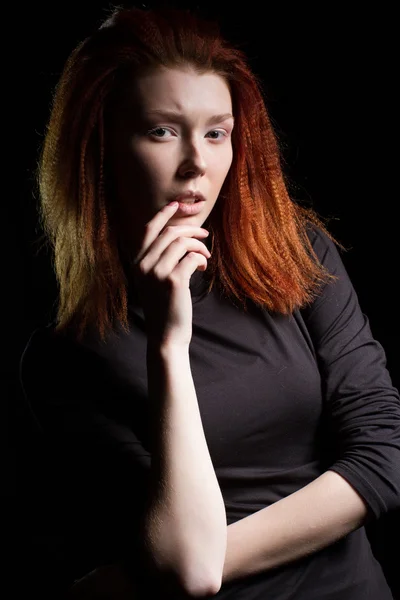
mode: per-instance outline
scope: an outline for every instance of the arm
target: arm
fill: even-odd
[[[227,553],[224,567],[223,582],[278,566],[324,548],[359,527],[367,518],[375,518],[400,506],[400,404],[397,390],[391,384],[382,347],[372,336],[366,317],[361,312],[356,295],[335,247],[324,235],[314,235],[313,246],[318,257],[330,272],[338,277],[337,281],[326,286],[312,305],[303,310],[299,319],[304,328],[304,334],[314,349],[323,384],[325,418],[328,426],[327,437],[334,450],[334,458],[328,470],[307,486],[270,506],[228,527]]]
[[[32,336],[21,360],[21,382],[25,395],[47,437],[49,462],[45,499],[49,498],[49,521],[51,534],[63,537],[63,566],[71,567],[71,576],[76,579],[92,572],[74,588],[74,593],[105,578],[108,582],[122,574],[129,576],[141,594],[154,584],[164,591],[170,582],[174,598],[186,591],[200,595],[217,592],[220,585],[226,546],[226,516],[222,498],[204,438],[190,366],[188,350],[149,348],[148,357],[149,396],[154,416],[154,459],[127,424],[133,417],[129,407],[140,405],[140,399],[133,397],[129,385],[120,388],[113,375],[109,378],[109,366],[91,352],[47,333],[38,332]],[[143,522],[149,535],[146,549],[143,538]],[[58,485],[53,485],[53,473],[58,476]],[[149,548],[152,565],[147,561]],[[167,577],[175,572],[179,578]],[[134,418],[142,418],[139,411]]]
[[[365,503],[351,486],[339,475],[332,471],[327,471],[308,485],[287,497],[251,515],[228,526],[227,549],[223,573],[223,584],[235,579],[256,574],[300,558],[326,547],[362,525],[367,514],[367,509]]]
[[[147,355],[149,394],[149,401],[154,412],[151,420],[154,426],[153,435],[155,441],[151,471],[151,502],[145,520],[145,543],[158,570],[176,573],[181,580],[183,589],[189,592],[216,594],[221,584],[221,576],[226,548],[226,517],[224,504],[204,435],[190,365],[188,348],[159,348],[149,345]]]

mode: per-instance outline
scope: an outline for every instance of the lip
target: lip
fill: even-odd
[[[175,201],[182,202],[186,199],[190,198],[194,198],[198,201],[205,201],[205,197],[198,191],[189,190],[169,199],[168,203]]]
[[[175,213],[174,212],[173,218],[178,217],[191,216],[200,213],[203,208],[205,204],[205,200],[201,200],[192,204],[183,202],[179,202],[179,206]]]

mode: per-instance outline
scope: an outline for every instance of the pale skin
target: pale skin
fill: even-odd
[[[327,471],[310,484],[278,502],[228,526],[218,483],[204,436],[188,355],[188,344],[175,342],[153,345],[154,373],[160,383],[157,394],[162,398],[160,416],[164,429],[159,431],[161,443],[158,476],[163,480],[165,495],[161,493],[149,512],[148,529],[156,560],[163,567],[179,573],[187,597],[208,597],[216,594],[222,584],[273,568],[308,555],[331,544],[362,525],[367,515],[367,508],[363,500],[346,480],[333,471]],[[124,224],[130,223],[128,217],[134,211],[137,232],[151,221],[152,225],[147,241],[147,270],[152,260],[167,269],[166,247],[175,265],[189,251],[195,252],[192,265],[187,267],[186,277],[197,268],[206,269],[209,254],[204,244],[195,238],[201,237],[201,226],[211,212],[232,162],[231,134],[234,120],[230,117],[209,126],[208,122],[213,115],[233,112],[228,86],[222,78],[212,73],[199,75],[190,70],[162,69],[146,76],[122,99],[119,114],[125,115],[131,127],[127,134],[122,122],[114,121],[117,177]],[[171,192],[178,193],[188,188],[201,190],[207,200],[203,214],[174,220],[173,208],[164,206]],[[106,572],[99,570],[91,576],[98,581],[105,577],[111,587],[117,584],[121,589],[114,598],[138,597],[128,583],[122,570],[117,565]],[[131,106],[146,122],[147,131],[163,127],[169,133],[145,136],[139,122],[129,119]],[[172,119],[148,114],[159,108],[178,111],[181,117]],[[173,257],[172,244],[179,236],[181,241]],[[221,141],[215,141],[215,130],[225,132]],[[139,242],[132,229],[129,232],[132,245]],[[136,191],[134,208],[131,193],[134,180]],[[70,597],[79,597],[79,583]],[[122,233],[124,240],[128,240],[128,226]]]
[[[222,584],[259,573],[303,557],[323,548],[343,537],[363,524],[367,511],[365,504],[352,487],[338,474],[332,471],[328,471],[307,486],[274,504],[259,511],[227,527],[227,545],[222,577]],[[121,591],[121,596],[115,596],[115,600],[139,597],[126,594],[134,592],[125,574],[117,564],[107,570],[100,570],[92,576],[94,580],[102,581],[112,589]]]

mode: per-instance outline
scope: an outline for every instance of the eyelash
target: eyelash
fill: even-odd
[[[154,135],[154,131],[155,132],[159,130],[170,131],[168,128],[164,127],[157,127],[152,129],[147,132],[147,135]],[[213,139],[217,141],[218,141],[228,136],[228,133],[225,132],[220,130],[211,130],[211,132],[215,132],[220,133],[222,134],[222,138],[211,138]],[[163,139],[163,137],[161,136],[154,136],[160,139]]]

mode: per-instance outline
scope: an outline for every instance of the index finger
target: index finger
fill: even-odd
[[[162,232],[171,217],[179,206],[179,202],[171,202],[164,206],[153,218],[147,225],[151,225],[151,231],[156,234],[155,238]]]
[[[179,202],[171,202],[164,206],[155,216],[150,222],[151,224],[156,223],[155,230],[158,224],[162,227],[159,233],[163,230],[166,224],[171,217],[171,214],[173,214],[179,206]]]
[[[146,225],[146,231],[142,247],[134,262],[136,265],[141,260],[147,249],[161,233],[172,216],[180,204],[177,202],[171,202],[163,207],[156,214]]]

